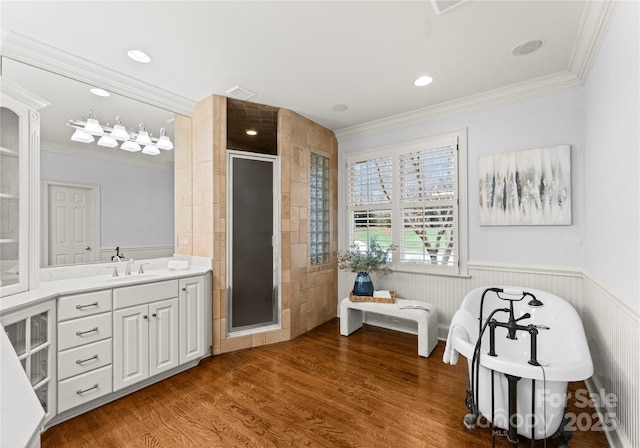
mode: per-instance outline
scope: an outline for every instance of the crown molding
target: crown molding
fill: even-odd
[[[39,110],[49,105],[50,103],[28,91],[22,87],[11,81],[0,76],[0,84],[2,92],[10,95],[18,99],[32,107]]]
[[[336,136],[339,142],[343,142],[361,137],[374,135],[379,133],[402,129],[439,119],[460,115],[474,111],[509,104],[544,95],[563,91],[582,86],[581,82],[571,72],[564,72],[509,86],[496,89],[427,107],[377,120],[336,131]]]
[[[183,97],[95,63],[17,33],[4,30],[2,34],[2,44],[0,48],[0,55],[54,73],[85,83],[103,88],[107,90],[153,106],[190,117],[197,101]]]
[[[574,74],[585,84],[591,67],[596,59],[598,52],[605,37],[618,4],[620,0],[607,0],[605,1],[591,1],[587,2],[580,26],[578,31],[578,35],[568,70]]]
[[[619,0],[604,0],[587,2],[570,62],[567,71],[552,74],[527,81],[499,88],[384,118],[359,125],[337,130],[335,134],[339,142],[343,142],[380,133],[407,128],[435,120],[460,115],[474,111],[505,105],[554,93],[559,93],[584,86],[590,69],[597,55],[598,51],[605,36]]]

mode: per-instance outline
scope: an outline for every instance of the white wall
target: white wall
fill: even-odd
[[[639,107],[640,98],[639,45],[639,3],[635,1],[623,1],[619,5],[615,16],[584,89],[585,105],[584,133],[585,161],[585,183],[584,270],[616,290],[636,304],[640,306],[639,291],[640,264],[639,177],[640,122]]]
[[[640,336],[640,301],[639,296],[640,258],[640,185],[638,180],[640,164],[640,115],[639,111],[640,93],[639,57],[640,53],[640,4],[636,1],[622,1],[619,5],[583,91],[585,108],[584,128],[585,168],[584,185],[585,197],[584,254],[583,321],[594,363],[595,373],[591,380],[594,389],[603,389],[618,400],[604,411],[616,417],[618,431],[610,434],[611,446],[640,447],[640,351],[637,346]]]
[[[464,127],[468,128],[468,164],[469,262],[485,262],[553,266],[580,266],[583,258],[582,235],[584,223],[582,206],[583,200],[582,175],[583,165],[582,142],[582,97],[579,89],[557,95],[547,96],[533,100],[426,123],[419,126],[338,143],[341,159],[340,168],[345,169],[345,155],[355,151],[374,148],[382,145],[414,139]],[[478,216],[478,157],[483,155],[552,146],[562,144],[571,144],[573,224],[569,226],[542,226],[494,227],[480,226]],[[343,201],[344,183],[344,171],[340,171],[340,200]],[[346,210],[346,204],[339,202],[339,211]],[[340,223],[344,225],[344,215],[339,215]]]
[[[109,160],[78,157],[58,152],[42,150],[41,155],[41,180],[66,181],[71,183],[100,185],[101,225],[101,247],[154,246],[174,246],[174,181],[172,169],[155,166],[145,166],[138,164],[127,164]]]

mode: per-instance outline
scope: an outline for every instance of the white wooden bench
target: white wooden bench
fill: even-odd
[[[348,336],[355,331],[361,328],[363,323],[363,313],[366,312],[379,314],[414,321],[418,323],[418,355],[424,357],[428,357],[436,346],[438,341],[437,334],[437,314],[435,309],[428,310],[422,309],[400,309],[396,304],[371,302],[352,302],[348,297],[343,299],[340,304],[340,334],[344,336]]]

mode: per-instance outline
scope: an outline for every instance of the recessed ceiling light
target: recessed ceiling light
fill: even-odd
[[[425,75],[419,77],[414,81],[414,85],[420,87],[428,85],[433,81],[433,78],[429,76]]]
[[[256,130],[252,129],[247,129],[246,132],[247,135],[254,136],[258,134],[258,132]]]
[[[128,51],[127,54],[131,59],[137,62],[144,63],[148,63],[151,61],[151,57],[147,54],[144,52],[140,50],[133,49]]]
[[[110,96],[110,93],[107,91],[103,89],[99,88],[91,88],[90,91],[93,94],[102,97],[106,97]]]
[[[347,110],[348,108],[349,107],[345,104],[336,104],[331,107],[331,110],[338,112],[342,112]]]
[[[543,40],[529,40],[521,43],[512,49],[512,55],[516,56],[527,55],[532,53],[536,51],[543,45]]]

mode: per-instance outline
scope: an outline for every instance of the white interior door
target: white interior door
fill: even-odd
[[[80,186],[49,183],[46,185],[47,191],[47,210],[46,214],[47,234],[47,256],[42,258],[47,259],[47,265],[60,265],[92,262],[97,260],[98,255],[97,239],[99,235],[99,220],[97,216],[99,208],[98,202],[97,186]]]

